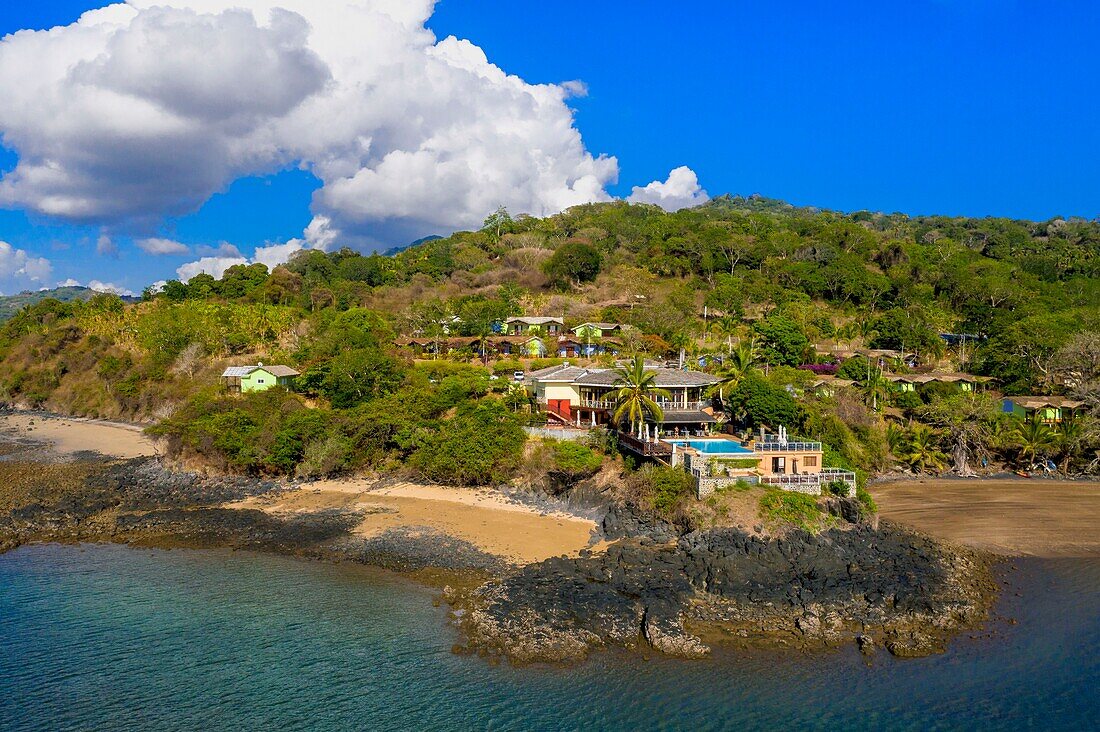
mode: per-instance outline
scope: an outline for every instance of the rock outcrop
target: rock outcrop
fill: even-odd
[[[582,660],[591,649],[611,644],[630,647],[643,642],[664,653],[697,658],[709,652],[700,636],[803,647],[826,647],[873,636],[885,637],[887,650],[902,657],[936,652],[949,634],[984,619],[993,590],[986,563],[977,555],[947,547],[894,526],[875,530],[865,526],[813,535],[801,533],[769,540],[730,529],[691,533],[674,543],[628,540],[612,545],[606,553],[574,559],[554,558],[489,583],[455,603],[464,610],[460,619],[471,649],[519,662]]]

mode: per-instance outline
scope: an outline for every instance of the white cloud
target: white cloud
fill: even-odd
[[[177,270],[177,276],[180,281],[186,282],[199,274],[208,274],[219,280],[229,267],[239,264],[249,264],[249,260],[243,257],[225,257],[209,256],[181,265]]]
[[[93,279],[86,285],[82,284],[79,280],[69,278],[65,280],[57,283],[56,287],[86,287],[96,292],[107,293],[123,296],[135,297],[137,295],[133,291],[124,287],[111,283],[107,283]]]
[[[271,269],[288,261],[293,254],[304,249],[313,248],[304,240],[294,239],[286,243],[274,244],[257,248],[251,258],[244,257],[233,247],[237,255],[207,256],[180,266],[177,270],[177,276],[180,281],[186,282],[198,274],[207,273],[219,280],[228,268],[237,265],[246,265],[261,263]]]
[[[101,256],[113,257],[117,257],[117,247],[110,236],[104,233],[97,238],[96,247],[96,253]]]
[[[435,0],[131,0],[84,14],[76,24],[48,31],[16,33],[0,42],[0,133],[19,156],[18,167],[0,182],[0,203],[68,220],[115,226],[149,226],[167,216],[188,213],[236,178],[302,165],[324,182],[313,201],[315,220],[305,238],[314,246],[364,242],[405,243],[422,235],[475,226],[501,204],[516,212],[547,215],[576,204],[611,199],[605,188],[618,179],[617,160],[587,152],[566,99],[586,92],[581,82],[532,85],[490,63],[479,46],[451,37],[439,40],[425,27]]]
[[[87,287],[94,291],[132,297],[136,296],[133,291],[121,286],[116,285],[112,283],[105,283],[98,280],[93,280],[88,283]]]
[[[43,287],[52,273],[52,264],[48,259],[32,256],[25,251],[14,247],[6,242],[0,240],[0,294],[7,294],[28,289],[39,289]]]
[[[196,252],[201,256],[224,257],[241,257],[243,256],[237,247],[227,242],[222,241],[217,247],[207,246],[204,245],[197,247]]]
[[[696,173],[685,165],[671,171],[666,182],[654,181],[644,187],[635,186],[627,200],[634,203],[645,203],[658,205],[668,211],[674,211],[703,204],[709,200],[709,194],[700,186]]]
[[[184,244],[173,240],[161,238],[138,239],[135,243],[139,248],[147,253],[160,256],[178,255],[190,253],[190,249]]]

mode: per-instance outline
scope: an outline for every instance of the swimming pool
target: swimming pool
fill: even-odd
[[[711,439],[707,440],[666,440],[666,441],[679,447],[689,447],[706,454],[753,454],[752,451],[745,448],[740,444],[731,440],[723,439]]]

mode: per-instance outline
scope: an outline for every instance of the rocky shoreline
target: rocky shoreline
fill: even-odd
[[[327,511],[281,517],[253,509],[225,508],[226,503],[287,490],[285,485],[253,479],[209,476],[166,470],[155,457],[116,461],[87,455],[77,460],[40,462],[41,445],[0,443],[0,553],[31,542],[109,542],[161,547],[245,549],[334,561],[351,561],[449,582],[443,594],[466,641],[459,650],[518,663],[575,663],[602,647],[647,648],[685,658],[704,657],[714,642],[821,649],[855,641],[865,653],[881,647],[900,657],[941,652],[950,635],[984,621],[995,593],[989,562],[976,552],[957,549],[894,526],[848,525],[815,535],[795,531],[779,538],[763,538],[733,528],[681,534],[673,527],[620,505],[605,508],[602,529],[609,549],[517,567],[453,537],[408,527],[365,538],[352,532],[363,516],[362,510]]]
[[[882,646],[897,656],[919,656],[942,651],[949,635],[984,621],[995,589],[988,561],[976,553],[953,549],[889,525],[876,529],[867,526],[812,535],[800,532],[776,539],[762,539],[731,528],[690,534],[663,545],[648,539],[621,541],[604,553],[573,559],[552,559],[465,593],[450,593],[470,650],[520,663],[582,661],[591,650],[613,645],[634,648],[647,645],[669,655],[698,659],[711,651],[703,639],[800,648],[830,647],[855,641],[865,653]]]

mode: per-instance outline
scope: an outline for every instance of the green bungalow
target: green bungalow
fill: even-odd
[[[222,376],[223,383],[230,393],[243,393],[265,391],[274,387],[279,386],[289,389],[291,385],[291,380],[300,374],[295,370],[283,365],[267,366],[260,363],[254,366],[240,366],[227,368]]]
[[[1036,415],[1043,422],[1049,424],[1056,424],[1073,417],[1079,409],[1085,406],[1084,402],[1061,397],[1045,396],[1014,396],[1004,398],[1002,405],[1003,412],[1024,419],[1030,419]]]

